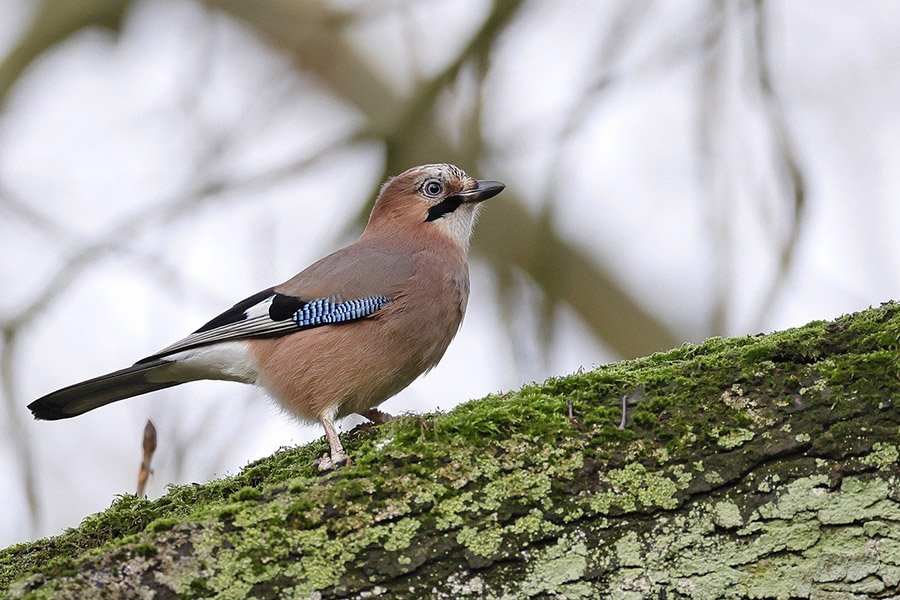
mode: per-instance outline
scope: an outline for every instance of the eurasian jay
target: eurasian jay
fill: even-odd
[[[27,406],[37,419],[55,420],[73,417],[112,402],[196,380],[227,380],[260,385],[289,412],[303,420],[322,423],[331,452],[318,461],[320,469],[328,469],[348,461],[333,421],[352,413],[378,413],[375,408],[439,362],[462,322],[469,292],[467,253],[469,240],[481,202],[498,194],[506,187],[498,181],[477,181],[452,164],[418,166],[388,180],[380,191],[364,232],[354,243],[323,258],[285,282],[252,295],[216,317],[185,338],[126,368],[52,392]]]

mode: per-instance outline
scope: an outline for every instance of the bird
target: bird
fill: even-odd
[[[376,408],[439,362],[462,323],[470,289],[468,266],[469,242],[482,202],[499,194],[506,186],[499,181],[477,180],[452,164],[429,164],[412,168],[387,180],[380,189],[364,231],[353,243],[328,255],[282,283],[253,294],[212,319],[191,334],[128,367],[51,392],[27,405],[37,420],[69,419],[113,402],[197,380],[227,380],[260,386],[289,413],[302,421],[321,423],[331,451],[316,461],[322,472],[350,462],[338,435],[334,421],[353,413],[376,419],[384,414]]]

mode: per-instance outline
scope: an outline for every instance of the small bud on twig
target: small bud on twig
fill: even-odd
[[[142,460],[140,465],[136,495],[139,497],[144,497],[147,480],[152,472],[151,465],[152,458],[157,446],[157,431],[152,421],[148,419],[144,429],[142,446],[143,450]]]

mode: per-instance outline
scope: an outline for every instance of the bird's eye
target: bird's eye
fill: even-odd
[[[440,195],[443,189],[442,183],[437,179],[430,179],[425,181],[421,188],[423,193],[427,196],[432,197],[436,197]]]

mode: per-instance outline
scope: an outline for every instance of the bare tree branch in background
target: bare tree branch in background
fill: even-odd
[[[0,63],[0,105],[4,101],[10,90],[28,66],[48,49],[84,28],[99,26],[118,31],[123,17],[131,3],[130,0],[81,0],[74,2],[67,0],[43,0],[38,2],[39,7],[33,20],[31,27]]]
[[[451,140],[443,136],[430,107],[442,91],[454,81],[464,64],[488,59],[495,41],[521,8],[521,2],[495,1],[490,15],[459,55],[440,72],[417,88],[408,101],[380,80],[366,61],[337,32],[346,21],[344,16],[326,16],[327,10],[317,2],[289,3],[275,0],[253,4],[224,0],[214,3],[246,21],[274,44],[294,55],[301,69],[315,74],[329,89],[365,114],[369,125],[368,134],[384,141],[388,152],[383,175],[395,174],[428,158],[439,157],[470,169],[477,165],[479,157],[455,151]],[[528,274],[545,295],[567,303],[591,327],[591,331],[622,356],[631,357],[652,352],[682,342],[681,338],[626,291],[609,273],[554,229],[544,225],[527,211],[512,188],[482,219],[492,236],[476,236],[472,248],[491,265],[509,261]],[[539,264],[543,262],[561,267],[551,274]],[[533,256],[536,248],[546,249],[546,255]],[[361,208],[359,220],[363,219],[367,208]]]
[[[565,115],[548,169],[549,174],[541,194],[546,199],[539,217],[541,231],[555,231],[555,213],[564,204],[559,195],[566,193],[568,187],[565,183],[565,159],[572,140],[580,130],[590,113],[602,99],[613,79],[609,74],[616,71],[623,50],[627,49],[630,39],[629,32],[637,28],[651,6],[649,1],[644,0],[623,5],[611,21],[603,34],[596,60],[592,62],[592,73],[586,78],[594,81],[579,97],[575,106]],[[556,317],[560,303],[567,300],[556,294],[547,294],[546,285],[537,314],[544,317],[537,319],[537,329],[540,341],[538,350],[545,365],[548,358],[547,353],[555,333]],[[522,294],[518,286],[507,285],[500,288],[503,307],[511,307],[516,305],[515,297]],[[550,271],[560,269],[561,265],[550,262],[554,257],[547,254],[543,268],[546,273],[538,280],[547,281]],[[516,331],[515,312],[507,309],[505,323],[510,334]],[[503,267],[499,261],[495,261],[495,268],[499,270]],[[604,285],[615,285],[610,278]],[[537,255],[532,258],[537,263],[541,258]]]
[[[770,21],[767,16],[767,3],[763,0],[752,0],[754,31],[753,58],[758,74],[759,85],[775,145],[774,149],[778,180],[786,201],[790,203],[791,211],[787,236],[776,241],[778,262],[775,278],[768,286],[766,294],[752,323],[759,329],[765,323],[782,292],[793,265],[805,215],[807,187],[803,170],[792,136],[782,100],[775,88],[772,73],[772,51]],[[776,231],[772,237],[778,237]]]
[[[731,57],[736,51],[734,47],[740,44],[740,16],[737,4],[724,0],[718,0],[711,5],[709,20],[716,29],[708,39],[710,43],[709,50],[703,55],[698,115],[699,141],[698,152],[702,165],[699,170],[704,176],[704,183],[708,190],[705,218],[706,230],[714,249],[711,277],[711,302],[707,320],[709,333],[723,336],[727,328],[730,303],[734,256],[733,251],[730,213],[735,193],[734,174],[728,170],[728,160],[722,143],[737,125],[728,121],[727,111],[731,104],[728,92],[728,74],[737,67]]]
[[[741,237],[731,229],[733,205],[739,194],[740,184],[728,167],[735,162],[722,154],[722,140],[746,124],[734,122],[735,102],[745,98],[756,99],[766,124],[767,144],[774,173],[774,192],[749,191],[764,196],[775,196],[772,201],[788,206],[787,234],[781,233],[779,220],[764,214],[765,200],[759,200],[761,220],[770,233],[777,263],[774,277],[767,285],[758,310],[750,321],[752,329],[762,328],[783,291],[784,285],[790,273],[801,231],[806,198],[805,178],[793,143],[782,100],[776,91],[772,79],[769,23],[763,0],[737,3],[716,1],[714,10],[722,16],[710,19],[723,25],[723,34],[707,55],[704,80],[706,86],[701,97],[701,131],[700,156],[708,165],[701,171],[708,174],[711,200],[708,222],[715,249],[713,307],[710,313],[710,333],[722,335],[727,332],[730,310],[734,303],[731,294],[735,265],[734,240]],[[744,77],[751,92],[738,97],[728,86],[727,78],[738,70]],[[748,18],[751,26],[751,35],[746,35],[745,28]]]

